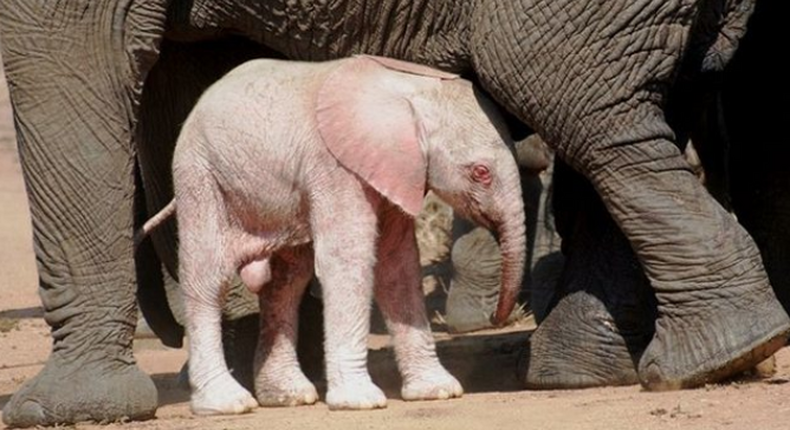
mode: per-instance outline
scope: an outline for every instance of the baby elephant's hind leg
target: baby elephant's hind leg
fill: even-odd
[[[260,289],[261,329],[255,360],[255,389],[258,402],[263,406],[294,406],[316,403],[318,396],[314,386],[303,373],[299,365],[296,352],[296,344],[298,328],[298,310],[302,298],[313,272],[313,253],[311,245],[304,245],[299,247],[287,249],[276,254],[270,259],[271,280]]]
[[[226,262],[223,236],[227,230],[222,201],[209,183],[199,181],[207,176],[196,176],[196,181],[204,191],[197,193],[183,186],[179,206],[178,221],[180,230],[179,269],[181,283],[187,315],[187,329],[189,336],[189,376],[192,389],[191,402],[192,411],[199,415],[226,414],[238,414],[252,410],[257,404],[252,395],[239,384],[229,372],[223,353],[221,326],[222,311],[221,307],[233,270]]]

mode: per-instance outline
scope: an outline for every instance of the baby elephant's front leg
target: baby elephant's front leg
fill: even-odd
[[[386,398],[383,393],[372,381],[367,369],[367,341],[370,325],[370,308],[372,297],[376,226],[375,214],[366,205],[353,205],[354,199],[337,197],[337,201],[344,201],[347,205],[338,212],[333,212],[334,216],[320,216],[324,214],[319,210],[317,220],[313,225],[316,266],[316,273],[323,286],[326,371],[328,386],[326,401],[330,409],[371,409],[386,407]]]
[[[414,232],[414,220],[398,213],[390,217],[383,223],[378,252],[379,260],[376,271],[376,300],[381,310],[393,339],[397,363],[403,379],[401,394],[404,400],[433,400],[460,397],[463,393],[462,385],[440,364],[435,351],[435,345],[425,308],[424,297],[421,286],[421,273],[419,261],[419,255]]]

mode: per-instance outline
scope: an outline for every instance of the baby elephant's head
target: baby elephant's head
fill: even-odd
[[[418,215],[426,191],[430,189],[454,208],[457,213],[491,230],[499,239],[502,256],[502,281],[499,303],[492,322],[501,323],[508,318],[515,304],[521,283],[526,257],[525,219],[519,174],[509,133],[494,103],[467,81],[453,75],[426,67],[379,57],[356,57],[343,61],[331,74],[319,93],[317,108],[319,131],[328,148],[344,167],[354,172],[411,216]]]
[[[422,143],[427,157],[427,184],[431,190],[454,208],[457,214],[491,230],[499,240],[502,257],[502,288],[494,322],[503,322],[509,315],[522,280],[526,252],[525,217],[519,171],[514,155],[511,137],[494,103],[467,81],[458,79],[442,81],[440,87],[415,99],[415,114],[423,125]]]

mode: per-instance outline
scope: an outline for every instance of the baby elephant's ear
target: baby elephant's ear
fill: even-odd
[[[426,161],[419,141],[420,127],[410,102],[403,96],[413,91],[414,84],[407,75],[395,73],[383,67],[377,62],[365,57],[356,57],[345,60],[331,72],[319,91],[316,108],[318,128],[324,143],[340,164],[360,177],[389,200],[415,218],[420,212],[425,192],[426,176]]]

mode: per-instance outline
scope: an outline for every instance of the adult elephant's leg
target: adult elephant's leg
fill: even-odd
[[[748,368],[771,355],[784,343],[789,326],[786,313],[780,307],[767,279],[757,248],[749,235],[707,192],[694,176],[668,139],[655,138],[632,143],[634,147],[618,146],[610,150],[616,158],[609,167],[590,174],[610,211],[630,239],[656,292],[659,305],[659,318],[656,323],[656,335],[640,361],[640,379],[650,388],[676,388],[703,384]]]
[[[764,272],[756,246],[742,227],[708,194],[685,164],[680,153],[669,140],[659,138],[610,147],[597,154],[609,153],[604,165],[588,172],[607,208],[630,241],[656,293],[659,316],[654,337],[643,354],[639,366],[640,380],[649,388],[676,388],[706,383],[751,367],[775,351],[784,341],[788,327],[787,316],[778,305]],[[754,315],[763,316],[755,321]]]
[[[519,375],[527,387],[540,389],[638,384],[636,366],[643,351],[652,338],[656,311],[655,297],[628,242],[613,221],[588,181],[558,160],[555,166],[553,205],[557,229],[563,238],[564,270],[560,277],[551,311],[530,339],[530,348],[526,348],[519,364]],[[556,354],[557,348],[565,351],[562,355]]]
[[[540,13],[535,10],[496,11],[489,25],[501,31],[479,31],[480,39],[472,38],[475,46],[487,47],[473,53],[475,64],[491,93],[528,123],[538,126],[538,132],[554,145],[558,156],[590,180],[610,214],[627,238],[656,294],[659,307],[654,336],[638,363],[640,381],[650,389],[689,387],[714,381],[756,364],[782,346],[790,327],[790,320],[779,304],[768,282],[757,247],[743,228],[708,194],[686,163],[663,116],[664,97],[684,55],[694,17],[709,17],[682,2],[645,1],[637,3],[621,2],[597,8],[589,3],[517,2],[509,7],[545,8]],[[517,37],[506,30],[531,26],[539,41]],[[526,17],[539,21],[515,25],[508,20]],[[547,30],[559,29],[570,34],[549,34],[539,30],[544,23]],[[509,83],[498,70],[506,67],[513,72]],[[561,345],[545,354],[566,354]]]
[[[47,323],[52,327],[53,349],[45,368],[13,396],[4,409],[3,421],[12,426],[48,425],[88,420],[143,419],[153,417],[157,404],[157,392],[151,380],[136,366],[131,346],[137,316],[132,241],[133,166],[132,127],[141,74],[150,67],[164,20],[164,8],[149,2],[145,8],[123,2],[99,2],[81,1],[55,4],[47,1],[9,1],[0,8],[0,29],[3,53],[14,109],[22,164],[31,209],[41,296]]]

